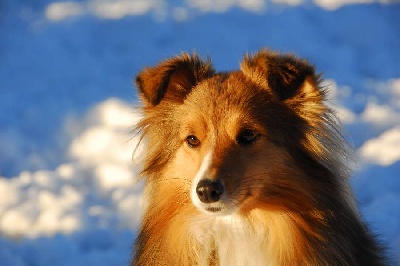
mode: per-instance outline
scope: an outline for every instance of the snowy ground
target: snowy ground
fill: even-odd
[[[142,201],[140,184],[134,185],[135,169],[131,162],[131,154],[135,143],[130,130],[139,116],[133,107],[138,103],[131,81],[140,68],[182,51],[196,51],[202,55],[211,57],[217,70],[236,69],[244,53],[253,52],[264,46],[295,53],[310,60],[322,72],[332,90],[331,98],[343,121],[348,139],[355,146],[359,160],[352,181],[364,216],[389,247],[394,256],[400,252],[400,4],[389,0],[270,0],[206,0],[168,1],[158,0],[85,0],[65,2],[46,0],[25,1],[3,0],[0,4],[0,265],[127,265],[130,255],[130,249],[140,217]]]

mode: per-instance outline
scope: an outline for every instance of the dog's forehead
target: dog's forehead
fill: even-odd
[[[205,106],[210,110],[215,111],[220,110],[227,111],[226,108],[231,109],[245,110],[253,107],[257,104],[261,104],[263,100],[268,102],[267,98],[271,98],[271,93],[264,89],[262,89],[248,79],[240,71],[221,73],[204,80],[195,86],[187,97],[187,101],[192,103],[193,107],[205,108]]]
[[[270,94],[245,78],[240,72],[232,72],[226,73],[218,74],[201,82],[193,88],[191,93],[188,94],[179,112],[185,115],[187,124],[194,124],[199,127],[210,127],[212,124],[214,128],[224,128],[225,131],[237,130],[238,127],[243,127],[257,123],[257,115],[259,116],[262,106],[272,98]]]

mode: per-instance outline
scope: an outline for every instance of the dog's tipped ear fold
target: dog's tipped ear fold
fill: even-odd
[[[305,97],[310,96],[314,97],[320,95],[320,92],[317,85],[318,83],[318,76],[315,75],[313,66],[309,65],[306,61],[298,59],[290,55],[280,55],[277,53],[263,49],[254,55],[246,55],[241,65],[241,70],[248,78],[261,87],[271,90],[274,95],[278,100],[283,101],[294,98],[297,96]]]
[[[182,102],[185,97],[197,83],[206,78],[212,76],[215,72],[209,60],[205,61],[201,60],[196,54],[187,54],[183,53],[179,56],[168,59],[156,66],[143,69],[136,77],[136,84],[142,98],[145,103],[152,106],[158,105],[161,101],[166,100],[177,102]]]

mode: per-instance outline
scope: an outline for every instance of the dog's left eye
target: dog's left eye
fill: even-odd
[[[193,135],[190,135],[186,137],[186,142],[191,148],[195,148],[199,146],[200,145],[200,141],[197,137]]]
[[[249,145],[256,141],[260,134],[255,131],[250,129],[244,129],[238,135],[236,140],[238,144],[243,145]]]

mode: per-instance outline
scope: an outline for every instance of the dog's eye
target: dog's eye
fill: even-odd
[[[256,131],[249,129],[245,129],[241,131],[236,140],[238,144],[243,145],[249,145],[256,141],[259,136],[259,135]]]
[[[186,137],[186,142],[190,147],[195,148],[199,146],[200,145],[200,141],[197,137],[193,135],[190,135]]]

